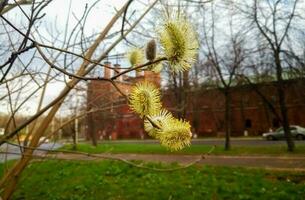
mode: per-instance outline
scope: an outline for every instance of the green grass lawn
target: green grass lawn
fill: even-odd
[[[86,143],[82,143],[77,145],[77,151],[85,152],[90,153],[101,153],[105,152],[118,153],[134,153],[169,154],[203,154],[207,152],[211,149],[212,145],[192,145],[186,148],[181,151],[175,152],[171,152],[158,144],[136,144],[114,143],[104,143],[100,144],[96,147]],[[292,156],[299,155],[305,155],[305,145],[301,144],[296,146],[295,152],[291,153],[287,152],[287,145],[258,146],[233,146],[230,151],[225,151],[223,146],[217,146],[211,154],[222,155],[282,155]],[[72,145],[65,145],[62,149],[68,150],[72,150]]]
[[[305,199],[305,177],[304,173],[271,171],[237,168],[202,166],[193,166],[189,168],[177,171],[169,172],[157,172],[133,167],[117,161],[45,161],[43,162],[33,162],[25,171],[14,195],[13,199],[48,200],[67,199],[72,200],[84,199],[88,200],[121,199],[147,199],[151,200],[174,199],[239,199],[281,199],[285,200],[294,199]],[[158,164],[146,164],[150,166],[166,168],[177,166],[174,164],[170,165]]]

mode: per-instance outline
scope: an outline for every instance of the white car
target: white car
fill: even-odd
[[[274,140],[285,139],[284,131],[283,127],[281,127],[279,128],[273,132],[263,133],[262,137],[268,140]],[[296,125],[292,125],[291,127],[290,125],[290,130],[293,138],[297,139],[298,140],[304,140],[305,138],[305,128]]]

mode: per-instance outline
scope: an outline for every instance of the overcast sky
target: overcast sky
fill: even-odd
[[[102,30],[110,20],[114,13],[123,6],[126,0],[109,0],[107,1],[103,0],[99,1],[93,0],[54,0],[42,11],[46,14],[42,20],[40,20],[38,31],[46,38],[52,40],[51,36],[57,35],[57,40],[63,40],[65,27],[68,27],[68,31],[69,33],[84,13],[86,6],[88,10],[93,5],[87,19],[84,29],[84,35],[89,36]],[[64,83],[54,82],[48,85],[44,105],[52,101],[64,87]],[[19,8],[16,8],[5,15],[5,16],[13,22],[18,27],[27,26],[26,19]],[[35,113],[38,98],[34,98],[37,100],[32,100],[24,107],[28,107],[22,110],[26,114],[31,114]],[[0,107],[0,112],[8,112],[9,108],[8,104],[4,102],[1,102]],[[140,9],[143,7],[138,3],[133,3],[131,10]],[[30,6],[23,6],[24,11],[29,11]],[[28,55],[24,54],[19,58],[26,60]],[[23,94],[31,93],[29,90]],[[116,24],[117,28],[119,28],[120,24]],[[66,24],[67,20],[69,20],[68,26]],[[10,1],[10,3],[14,3],[14,1]],[[47,70],[47,68],[41,70]]]

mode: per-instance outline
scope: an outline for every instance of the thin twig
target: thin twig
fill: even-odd
[[[202,160],[205,159],[205,155],[201,155],[200,158],[199,158],[188,164],[180,167],[166,169],[158,168],[143,166],[143,164],[137,164],[131,161],[121,158],[97,154],[87,153],[74,151],[62,150],[58,150],[39,148],[33,148],[20,145],[13,143],[7,141],[7,145],[8,144],[18,147],[18,146],[26,149],[37,150],[47,152],[57,153],[70,154],[75,154],[82,155],[88,157],[98,158],[111,160],[115,160],[123,162],[134,167],[150,170],[162,172],[176,171],[188,168],[198,163]],[[23,156],[34,157],[41,157],[43,156],[37,155],[28,154],[23,154]],[[210,150],[206,153],[206,155],[210,154],[215,148],[215,146],[212,146]],[[11,154],[19,154],[15,152],[0,152],[0,154],[6,153]],[[57,157],[46,157],[44,158],[56,159],[60,159]],[[18,153],[21,154],[23,153]]]

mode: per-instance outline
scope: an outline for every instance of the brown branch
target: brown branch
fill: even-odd
[[[42,51],[40,47],[38,46],[40,45],[35,44],[35,46],[37,49],[39,53],[47,64],[52,68],[53,68],[59,71],[64,74],[69,76],[71,78],[75,78],[83,80],[102,80],[109,81],[109,79],[100,77],[85,77],[74,74],[67,71],[62,68],[59,67],[52,63],[46,56]]]
[[[5,0],[3,3],[4,5],[3,9],[1,4],[0,9],[1,7],[0,11],[0,15],[2,15],[8,12],[18,6],[23,5],[28,5],[32,3],[32,0],[22,0],[16,1],[16,3],[15,4],[11,4],[7,5],[5,4],[9,1]]]
[[[42,57],[47,63],[49,65],[53,68],[59,71],[64,74],[69,76],[71,79],[72,77],[74,78],[87,81],[90,80],[99,80],[108,81],[112,83],[117,89],[118,87],[114,84],[113,80],[124,74],[128,73],[135,70],[141,69],[147,66],[158,63],[162,61],[167,60],[167,58],[163,57],[158,59],[154,61],[150,61],[141,65],[139,65],[136,67],[132,67],[132,66],[126,70],[119,73],[110,78],[96,77],[88,77],[82,76],[75,74],[69,72],[57,66],[50,61],[44,54],[39,46],[35,44],[35,46]],[[122,91],[118,90],[123,96],[126,96]]]
[[[157,59],[156,60],[147,62],[141,65],[139,65],[136,67],[130,67],[130,69],[128,69],[112,77],[111,76],[111,80],[115,80],[117,78],[122,75],[130,72],[136,70],[141,69],[147,66],[158,63],[162,61],[168,60],[167,59],[166,57],[162,57]]]
[[[291,25],[291,23],[295,15],[296,6],[298,2],[298,0],[295,0],[294,4],[293,9],[289,18],[289,20],[285,28],[284,34],[283,34],[282,38],[281,38],[279,43],[278,46],[282,46],[281,45],[287,35],[289,29]]]

